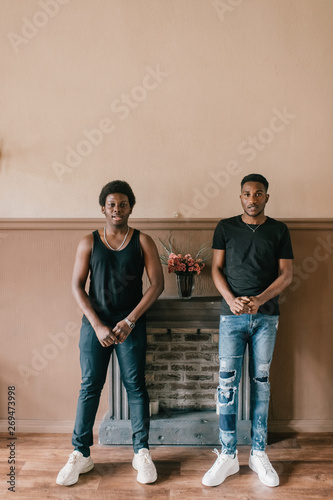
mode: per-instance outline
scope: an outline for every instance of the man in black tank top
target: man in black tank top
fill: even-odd
[[[137,480],[141,483],[151,483],[157,480],[156,468],[151,459],[148,445],[149,423],[149,400],[145,383],[146,332],[145,323],[145,313],[162,293],[164,286],[163,272],[156,246],[151,237],[128,226],[128,220],[136,200],[132,190],[125,181],[113,181],[104,186],[100,194],[99,201],[102,212],[105,216],[105,227],[86,236],[79,242],[73,270],[72,287],[74,298],[84,314],[80,335],[80,359],[82,379],[72,440],[74,451],[69,456],[68,462],[58,474],[56,483],[68,486],[77,483],[80,474],[90,471],[94,465],[89,453],[93,442],[93,427],[102,389],[105,382],[111,353],[115,348],[123,382],[127,392],[131,418],[134,455],[132,465],[138,471]],[[143,295],[142,291],[142,276],[145,269],[151,284]],[[90,281],[89,294],[84,290],[89,276]]]

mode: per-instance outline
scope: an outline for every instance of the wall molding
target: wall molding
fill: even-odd
[[[91,230],[105,223],[103,218],[91,218],[87,219],[77,218],[30,218],[24,219],[9,218],[5,219],[0,219],[0,230]],[[140,230],[181,230],[185,229],[198,230],[214,230],[220,218],[181,219],[167,218],[130,218],[130,225]],[[333,230],[333,218],[306,218],[304,219],[277,219],[286,223],[289,228],[293,230]]]
[[[269,432],[283,433],[287,433],[300,432],[304,433],[333,432],[333,419],[325,420],[316,419],[312,420],[306,420],[284,420],[268,421],[268,428]]]

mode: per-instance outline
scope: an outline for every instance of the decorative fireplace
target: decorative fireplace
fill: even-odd
[[[151,416],[149,444],[185,445],[218,445],[218,420],[215,396],[219,378],[218,347],[218,331],[220,304],[220,297],[197,297],[187,301],[176,299],[161,299],[156,302],[147,315],[147,332],[148,336],[146,378],[150,400],[159,400],[159,414]],[[99,443],[104,444],[131,444],[131,429],[126,391],[122,384],[116,355],[113,354],[110,362],[109,373],[109,410],[102,421],[99,432]],[[248,373],[248,353],[246,353],[240,386],[238,424],[238,444],[250,444],[249,395],[250,387]]]

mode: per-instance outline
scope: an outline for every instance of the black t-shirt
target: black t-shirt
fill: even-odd
[[[230,288],[235,296],[253,296],[262,293],[279,275],[278,259],[293,259],[293,254],[290,236],[286,224],[268,217],[264,223],[254,232],[243,222],[241,216],[239,215],[234,217],[222,220],[217,225],[214,233],[213,244],[213,249],[225,250],[225,266],[223,270]],[[279,315],[278,295],[260,307],[258,313],[273,315]],[[223,298],[221,315],[229,315],[233,314]],[[257,225],[248,225],[254,229]]]

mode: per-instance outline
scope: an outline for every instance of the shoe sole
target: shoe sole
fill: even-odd
[[[239,462],[238,462],[233,465],[233,466],[221,481],[213,484],[208,484],[204,482],[204,479],[202,479],[202,484],[206,486],[212,487],[217,486],[221,484],[225,481],[226,478],[239,472],[240,466],[239,467]]]
[[[140,480],[137,476],[137,481],[141,484],[150,484],[156,482],[157,478],[157,474],[156,477],[154,479],[146,481],[144,481]]]
[[[56,480],[56,484],[64,486],[71,486],[77,483],[80,474],[84,474],[90,471],[94,468],[94,463],[92,463],[88,465],[87,468],[80,472],[78,476],[74,482],[69,482],[71,483],[58,481],[58,479]]]
[[[271,487],[275,487],[279,486],[279,480],[278,483],[273,485],[266,482],[261,478],[260,477],[258,472],[255,467],[252,463],[250,459],[249,461],[249,466],[251,470],[257,474],[260,481],[266,486]]]

